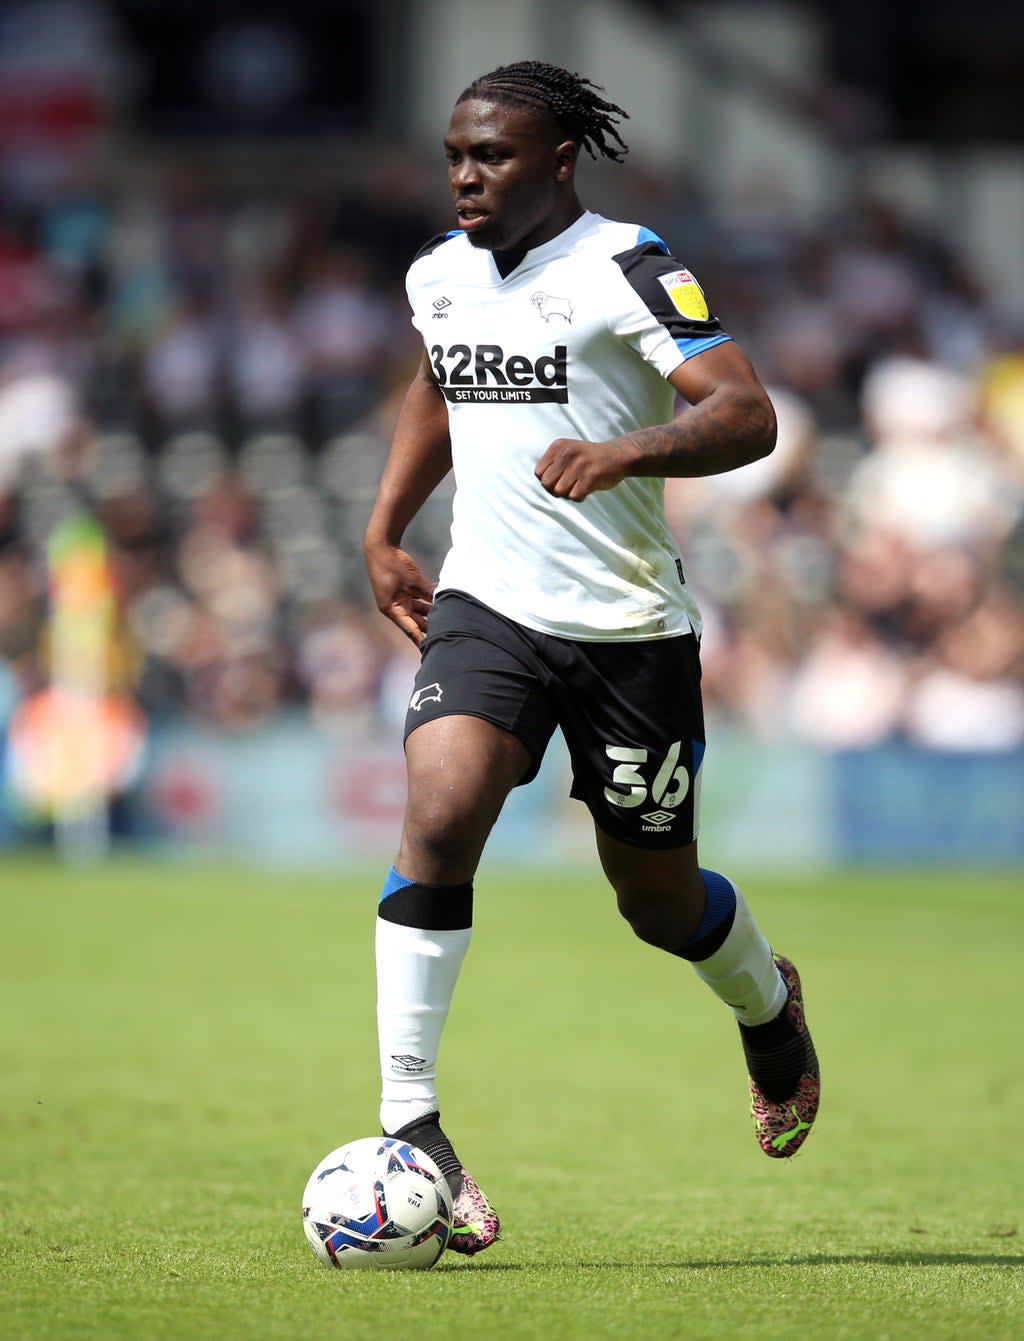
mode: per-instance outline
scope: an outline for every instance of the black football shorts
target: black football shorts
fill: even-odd
[[[705,739],[700,683],[699,644],[695,635],[629,642],[581,642],[539,633],[504,617],[463,592],[447,590],[435,598],[405,725],[405,737],[423,723],[445,715],[464,714],[489,720],[521,739],[534,761],[519,785],[535,778],[552,733],[560,727],[568,747],[573,771],[571,795],[587,804],[597,826],[612,837],[639,847],[666,849],[690,844],[697,836],[701,766]]]

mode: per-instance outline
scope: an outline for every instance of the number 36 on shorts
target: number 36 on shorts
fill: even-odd
[[[690,787],[690,779],[686,764],[679,762],[682,749],[682,741],[672,742],[656,771],[652,782],[648,783],[648,778],[657,761],[650,761],[650,752],[646,749],[605,745],[606,756],[616,764],[612,773],[612,787],[605,787],[604,796],[609,803],[625,810],[645,804],[649,798],[656,805],[669,810],[676,810],[686,797]],[[650,762],[646,776],[641,769]]]

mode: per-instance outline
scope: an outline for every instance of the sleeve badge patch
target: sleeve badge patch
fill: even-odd
[[[694,277],[684,269],[657,277],[677,311],[683,316],[698,320],[707,320],[710,315],[703,292]]]

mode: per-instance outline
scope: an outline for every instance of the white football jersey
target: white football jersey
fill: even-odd
[[[444,561],[437,589],[459,589],[525,626],[556,636],[585,641],[652,639],[700,631],[700,616],[664,514],[664,480],[632,477],[579,503],[552,497],[533,474],[537,461],[555,438],[602,441],[673,418],[676,393],[666,378],[685,360],[729,338],[709,314],[700,287],[652,231],[586,212],[562,234],[516,258],[473,247],[461,230],[439,236],[423,247],[408,271],[407,288],[414,319],[448,408],[455,480],[451,548]]]

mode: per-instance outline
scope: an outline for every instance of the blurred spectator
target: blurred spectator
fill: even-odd
[[[371,624],[366,613],[341,604],[332,603],[310,607],[304,614],[296,638],[299,675],[308,695],[310,712],[315,723],[325,730],[366,729],[374,724],[376,690],[382,657],[381,640],[375,622]]]
[[[905,660],[879,636],[860,612],[840,605],[828,614],[809,651],[787,687],[789,706],[789,726],[800,737],[827,748],[860,747],[882,743],[894,736],[900,728],[908,689],[908,670]]]
[[[91,432],[81,412],[75,385],[55,367],[47,349],[24,346],[0,366],[0,492],[11,490],[22,477],[29,462],[41,466],[44,473],[57,478],[72,477],[81,469],[91,442]]]
[[[939,636],[920,668],[905,712],[908,738],[927,748],[974,751],[1008,750],[1024,746],[1024,609],[996,588],[963,621],[951,623]]]
[[[847,356],[862,363],[914,328],[924,295],[919,256],[922,239],[916,238],[895,211],[881,200],[866,198],[848,215],[849,225],[842,245],[834,251],[828,268],[827,281],[833,318],[846,346]]]
[[[307,382],[307,369],[303,350],[290,312],[286,294],[267,277],[243,292],[233,313],[227,340],[227,389],[236,414],[246,430],[299,427]]]
[[[371,283],[371,271],[367,254],[350,248],[335,247],[328,249],[317,259],[305,290],[299,300],[296,316],[298,332],[308,360],[315,403],[315,429],[323,438],[346,427],[368,411],[385,383],[391,326],[388,305]]]
[[[143,386],[149,406],[155,418],[155,431],[163,436],[186,427],[217,425],[220,405],[219,355],[220,343],[216,318],[207,298],[194,289],[180,291],[177,304],[143,356]]]
[[[867,376],[863,389],[864,424],[874,448],[855,469],[847,491],[848,512],[853,526],[889,529],[920,545],[987,543],[1006,534],[1020,509],[1021,491],[1000,458],[976,428],[976,388],[962,375],[928,361],[898,357],[879,362]]]

